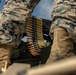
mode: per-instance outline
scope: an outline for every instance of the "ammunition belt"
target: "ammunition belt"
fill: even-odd
[[[41,55],[41,48],[46,47],[46,43],[44,42],[43,33],[43,28],[42,19],[39,19],[35,17],[31,16],[28,18],[28,19],[26,27],[26,32],[28,37],[27,40],[27,44],[29,51],[33,56],[37,56]]]

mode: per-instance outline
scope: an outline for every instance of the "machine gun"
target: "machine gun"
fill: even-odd
[[[52,22],[49,20],[38,18],[34,16],[30,16],[27,21],[27,24],[25,28],[27,28],[25,30],[24,37],[28,37],[26,38],[26,42],[23,42],[23,40],[17,49],[13,49],[12,57],[11,61],[13,62],[11,63],[17,63],[15,62],[20,63],[18,62],[23,63],[28,63],[32,65],[30,66],[34,66],[39,65],[40,61],[42,64],[45,63],[48,57],[50,49],[51,44],[50,44],[52,41],[50,38],[49,34],[50,26]],[[35,55],[38,54],[40,55]],[[46,58],[45,56],[46,53]]]

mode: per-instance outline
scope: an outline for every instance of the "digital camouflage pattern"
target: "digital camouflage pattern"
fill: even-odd
[[[31,15],[32,12],[34,8],[40,0],[6,0],[5,4],[0,14],[0,44],[9,44],[13,46],[18,46],[20,44],[21,40],[22,37],[25,30],[25,27],[28,16]]]
[[[61,27],[66,28],[66,29],[68,32],[70,36],[71,38],[72,36],[72,40],[73,38],[76,43],[75,36],[75,34],[73,33],[76,33],[76,32],[74,32],[74,28],[76,29],[75,27],[76,25],[76,0],[55,0],[53,7],[52,16],[53,22],[51,26],[50,33],[50,35],[52,35],[54,31],[55,28]]]

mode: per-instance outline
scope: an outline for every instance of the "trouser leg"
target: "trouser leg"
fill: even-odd
[[[22,36],[23,38],[23,33],[26,33],[26,29],[25,29],[27,22],[28,18],[31,14],[35,7],[38,3],[40,0],[6,0],[6,2],[1,12],[0,13],[0,42],[1,44],[5,43],[3,44],[7,43],[6,44],[10,43],[12,45],[19,46],[21,42]]]
[[[25,28],[26,21],[29,16],[29,14],[30,16],[33,10],[40,0],[6,0],[6,2],[3,9],[0,14],[0,42],[2,45],[0,45],[0,64],[3,66],[5,63],[6,61],[8,65],[9,61],[10,63],[10,59],[11,47],[9,45],[19,46],[21,42],[22,36],[23,38],[23,34],[25,31],[24,27]],[[10,44],[8,45],[3,45],[4,44]]]
[[[8,67],[10,64],[11,52],[12,47],[8,45],[4,44],[5,45],[0,45],[0,67],[3,72],[5,72]]]
[[[73,41],[69,36],[67,32],[64,28],[58,28],[54,30],[54,36],[53,43],[50,55],[46,63],[47,64],[48,64],[55,61],[65,58],[67,58],[75,55],[74,54],[72,51],[73,49]]]

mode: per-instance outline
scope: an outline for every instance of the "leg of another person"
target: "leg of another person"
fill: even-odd
[[[60,27],[58,29],[57,27],[54,31],[54,36],[53,43],[50,55],[46,63],[47,64],[61,59],[67,58],[75,55],[74,54],[72,51],[73,49],[73,41],[69,36],[69,35],[65,29]]]

